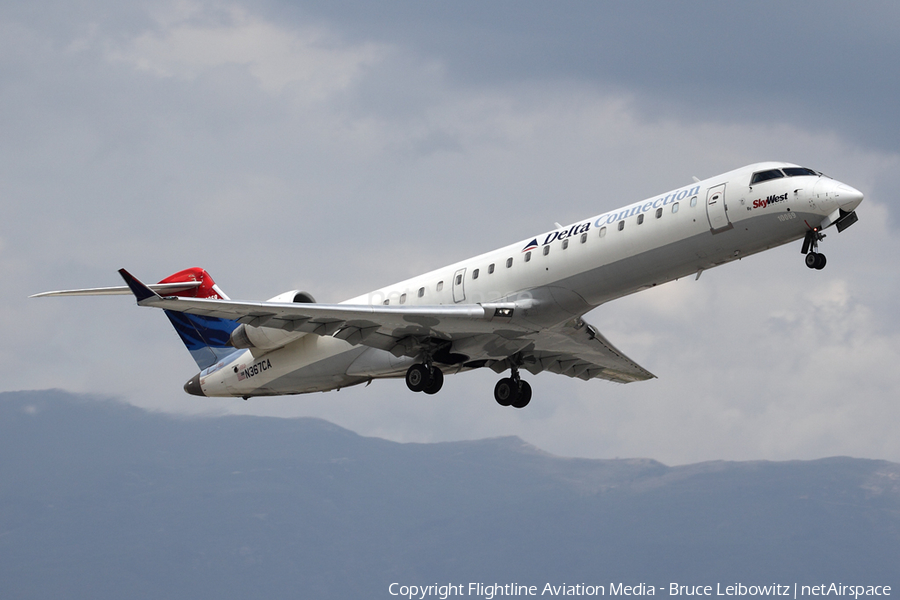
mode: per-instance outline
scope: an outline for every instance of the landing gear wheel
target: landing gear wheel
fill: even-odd
[[[529,403],[532,397],[532,387],[525,381],[520,381],[519,386],[518,393],[515,399],[510,404],[515,408],[520,409],[526,407]]]
[[[419,362],[410,366],[405,376],[406,383],[409,389],[414,392],[419,392],[424,390],[430,379],[429,373],[427,367]]]
[[[494,390],[494,395],[496,402],[502,406],[510,406],[516,399],[518,395],[518,387],[512,378],[503,378],[496,383]]]
[[[820,270],[824,268],[826,264],[826,258],[824,254],[817,254],[816,264],[814,266],[815,270]]]
[[[815,252],[811,252],[806,255],[805,260],[805,265],[811,269],[815,269],[820,270],[824,268],[826,264],[826,259],[825,255]]]
[[[422,390],[424,393],[429,395],[436,394],[441,388],[443,384],[444,378],[442,371],[436,367],[432,367],[431,372],[431,376]]]

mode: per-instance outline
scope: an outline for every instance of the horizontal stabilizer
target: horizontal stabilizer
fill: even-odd
[[[156,284],[144,284],[124,269],[118,270],[127,285],[123,286],[52,291],[36,294],[30,297],[118,295],[134,295],[140,304],[176,297],[211,299],[228,299],[205,270],[194,267],[173,274]],[[206,369],[235,353],[236,349],[228,344],[231,332],[239,325],[236,321],[209,316],[185,314],[166,310],[166,314],[200,369]]]
[[[112,287],[90,288],[52,291],[44,292],[32,295],[30,298],[62,296],[91,296],[114,295],[129,295],[133,293],[131,289],[127,286],[114,286]],[[200,281],[189,281],[189,282],[154,284],[145,286],[155,292],[161,295],[176,295],[182,292],[199,287],[203,283]]]

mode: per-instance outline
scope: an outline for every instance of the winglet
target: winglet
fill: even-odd
[[[151,298],[160,298],[160,296],[136,278],[123,268],[118,271],[136,298],[139,304],[142,302]]]

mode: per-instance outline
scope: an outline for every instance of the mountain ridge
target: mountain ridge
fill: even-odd
[[[386,597],[389,582],[442,581],[582,581],[597,578],[662,585],[687,579],[714,582],[793,580],[803,582],[866,580],[874,584],[896,584],[900,539],[900,463],[835,456],[811,461],[713,461],[672,467],[647,458],[597,459],[556,457],[513,436],[459,442],[401,443],[362,436],[323,420],[235,416],[179,417],[149,412],[117,401],[50,391],[0,393],[0,571],[0,597],[32,598],[88,595],[93,598],[296,597]]]

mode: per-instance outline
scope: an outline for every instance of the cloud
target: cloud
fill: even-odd
[[[234,5],[211,14],[198,4],[175,4],[171,11],[157,16],[159,28],[139,34],[120,46],[110,44],[106,54],[109,60],[123,62],[161,77],[175,77],[189,80],[207,76],[221,69],[233,67],[247,71],[266,93],[277,95],[289,88],[308,102],[323,102],[337,92],[348,88],[365,68],[381,61],[388,50],[385,46],[371,43],[343,44],[332,34],[322,28],[313,26],[286,28],[253,15],[240,6]]]

